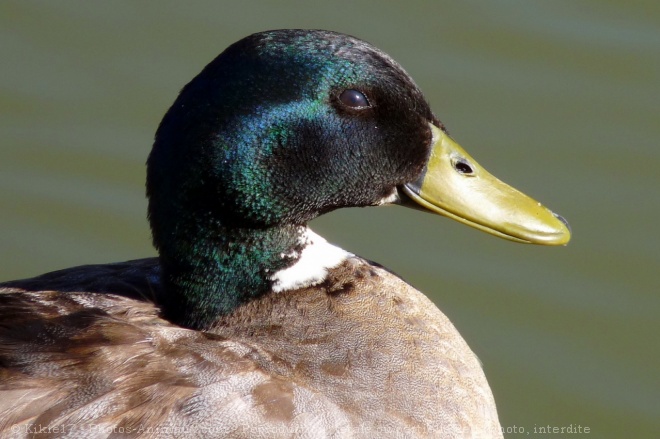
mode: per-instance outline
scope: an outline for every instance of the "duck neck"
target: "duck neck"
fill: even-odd
[[[292,266],[298,261],[306,243],[304,239],[307,227],[298,225],[288,225],[259,229],[228,228],[216,223],[197,225],[178,232],[178,239],[160,245],[160,260],[165,294],[161,301],[164,318],[182,326],[198,329],[209,328],[219,316],[229,313],[246,301],[270,292],[273,285],[273,275]]]

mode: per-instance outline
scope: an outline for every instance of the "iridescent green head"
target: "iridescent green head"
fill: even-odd
[[[392,194],[396,186],[418,178],[424,167],[430,151],[431,132],[429,122],[438,123],[418,88],[400,66],[381,51],[358,39],[333,32],[300,30],[279,30],[252,35],[230,46],[185,87],[161,124],[149,162],[150,209],[156,242],[161,239],[161,220],[181,209],[201,209],[227,225],[268,227],[284,223],[303,223],[325,212],[338,207],[371,205]],[[365,102],[352,102],[363,97]]]
[[[203,327],[246,300],[269,291],[273,272],[292,266],[300,252],[300,228],[312,218],[336,208],[390,203],[413,204],[512,241],[555,245],[567,243],[570,235],[565,221],[535,201],[495,179],[449,137],[409,75],[387,55],[360,39],[332,32],[316,30],[279,30],[254,34],[230,46],[184,88],[160,124],[148,163],[147,191],[149,198],[149,213],[155,245],[160,251],[166,294],[163,312],[171,319],[187,326]]]

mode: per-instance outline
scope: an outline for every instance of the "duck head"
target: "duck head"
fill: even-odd
[[[180,324],[193,327],[209,326],[215,316],[269,290],[269,274],[294,264],[306,221],[337,208],[399,203],[444,215],[498,236],[520,242],[554,245],[567,243],[570,235],[565,221],[535,201],[494,178],[450,138],[410,76],[391,57],[360,39],[332,32],[315,30],[279,30],[254,34],[230,46],[185,87],[160,124],[148,163],[147,187],[150,219],[155,246],[159,249],[165,287],[164,315]]]

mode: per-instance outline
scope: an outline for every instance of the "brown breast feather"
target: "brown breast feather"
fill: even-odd
[[[125,437],[310,438],[348,438],[501,437],[494,401],[478,361],[451,323],[426,297],[389,272],[355,256],[331,271],[323,283],[308,288],[266,295],[243,305],[220,320],[206,333],[176,327],[158,317],[158,268],[154,259],[65,270],[37,278],[0,285],[0,437],[25,437],[42,427],[39,437],[55,437],[63,431],[100,432],[90,437],[106,437],[115,432],[125,432]]]

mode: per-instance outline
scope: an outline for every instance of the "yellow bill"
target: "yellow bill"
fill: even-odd
[[[433,145],[426,171],[418,181],[406,184],[402,188],[404,193],[424,209],[453,219],[499,237],[518,242],[548,245],[566,245],[570,239],[571,233],[566,220],[551,211],[540,203],[499,180],[484,169],[452,139],[440,129],[431,124],[433,136]]]

